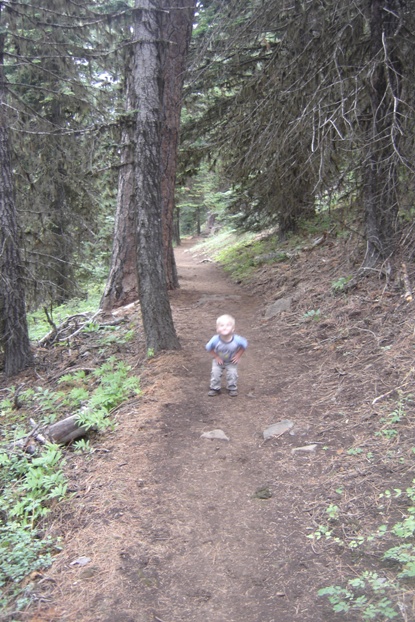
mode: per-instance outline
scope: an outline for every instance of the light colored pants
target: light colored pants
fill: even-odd
[[[231,363],[224,363],[223,365],[219,365],[214,358],[212,362],[211,378],[210,383],[210,388],[218,391],[221,387],[221,381],[224,370],[226,372],[227,390],[236,390],[237,388],[238,375],[237,368],[237,364]]]

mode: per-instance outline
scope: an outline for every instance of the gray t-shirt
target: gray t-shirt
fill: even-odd
[[[205,346],[207,351],[209,352],[213,350],[225,363],[231,362],[237,350],[241,348],[246,349],[248,345],[248,343],[246,339],[240,335],[234,334],[232,340],[228,342],[223,341],[219,335],[213,336],[210,340]]]

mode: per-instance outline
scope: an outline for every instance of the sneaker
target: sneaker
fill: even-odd
[[[210,389],[208,393],[208,396],[216,396],[220,394],[220,389]]]
[[[229,396],[232,397],[236,397],[238,394],[237,390],[229,390]]]

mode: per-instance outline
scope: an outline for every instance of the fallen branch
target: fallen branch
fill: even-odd
[[[88,429],[78,423],[79,419],[77,415],[73,415],[48,426],[44,433],[52,442],[59,444],[68,444],[79,438],[87,435]]]
[[[40,340],[38,342],[38,347],[46,343],[52,339],[54,341],[63,330],[68,326],[70,322],[76,318],[81,317],[89,317],[89,313],[79,313],[81,314],[76,314],[65,319],[59,326],[55,327]],[[82,325],[84,326],[91,320],[89,319]]]
[[[413,295],[407,271],[406,265],[407,264],[403,263],[401,264],[402,270],[402,279],[404,286],[405,291],[404,292],[404,298],[406,302],[411,302],[413,299]]]
[[[372,405],[373,405],[379,401],[389,396],[395,392],[398,391],[407,385],[409,381],[409,376],[413,373],[414,369],[412,367],[411,369],[406,376],[404,380],[405,380],[402,384],[381,395],[377,397],[372,401]]]
[[[96,313],[83,324],[73,333],[67,337],[67,341],[69,342],[78,334],[84,329],[86,325],[94,321],[94,320],[102,311],[100,308]]]

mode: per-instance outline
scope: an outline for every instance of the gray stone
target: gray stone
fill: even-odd
[[[76,565],[80,566],[84,566],[88,564],[91,560],[91,558],[85,556],[81,556],[70,563],[71,566],[75,566]]]
[[[278,437],[290,430],[294,427],[294,423],[290,420],[283,420],[271,425],[263,431],[263,435],[264,441],[274,437]]]
[[[226,435],[221,429],[214,429],[216,430],[209,431],[201,434],[201,438],[213,439],[229,441],[230,439]]]
[[[292,300],[291,296],[286,298],[282,298],[276,301],[267,307],[265,314],[265,319],[270,319],[281,313],[285,311],[290,311],[292,304]]]
[[[292,453],[301,452],[315,452],[316,448],[317,448],[317,444],[311,444],[305,446],[293,448],[291,451]]]

